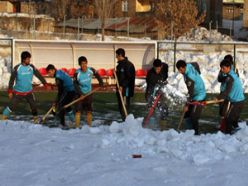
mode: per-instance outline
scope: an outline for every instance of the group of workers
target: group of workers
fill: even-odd
[[[88,66],[88,60],[84,55],[78,58],[79,67],[72,78],[62,70],[58,70],[53,64],[49,64],[46,68],[48,76],[55,78],[58,89],[57,99],[55,100],[53,105],[56,109],[60,120],[60,124],[63,128],[67,126],[66,121],[68,120],[75,124],[76,128],[80,127],[81,117],[81,112],[86,112],[86,122],[90,127],[92,123],[92,103],[93,99],[92,94],[88,95],[92,90],[92,79],[94,75],[97,79],[101,88],[104,86],[103,80],[94,68]],[[232,55],[228,55],[220,62],[220,71],[218,76],[218,80],[221,84],[221,89],[220,94],[214,99],[219,100],[224,100],[220,105],[220,116],[225,123],[225,127],[221,129],[223,133],[231,134],[238,128],[238,122],[245,100],[242,84],[237,73],[234,68]],[[9,85],[8,94],[10,101],[10,105],[3,110],[2,119],[8,119],[11,113],[15,110],[18,103],[24,98],[30,106],[33,117],[34,123],[38,122],[38,114],[32,84],[33,74],[43,83],[45,87],[49,86],[44,77],[40,75],[39,71],[30,63],[31,59],[31,55],[27,50],[21,53],[21,63],[15,66],[11,74]],[[199,65],[196,63],[187,63],[183,60],[179,60],[176,64],[178,71],[183,75],[188,91],[188,98],[187,103],[184,108],[185,115],[184,116],[185,126],[194,130],[197,136],[199,133],[199,120],[203,107],[200,103],[206,100],[206,92],[204,82],[201,76]],[[135,78],[135,66],[127,59],[124,48],[118,48],[116,52],[117,65],[116,70],[116,80],[119,85],[116,92],[119,109],[123,122],[126,116],[125,109],[130,107],[130,99],[134,96]],[[153,60],[153,66],[148,72],[146,78],[147,87],[144,95],[148,102],[150,98],[154,93],[154,88],[158,83],[167,81],[168,75],[168,65],[159,59]],[[85,95],[85,98],[75,103],[75,107],[70,106],[64,109],[64,106],[70,103],[74,100]],[[123,96],[125,101],[123,106]]]
[[[78,59],[78,63],[79,67],[72,78],[62,70],[58,70],[53,64],[49,64],[46,68],[47,76],[55,78],[56,85],[58,90],[57,97],[52,106],[56,109],[56,113],[60,120],[60,125],[64,128],[68,127],[68,119],[70,124],[75,123],[75,128],[79,128],[81,120],[81,113],[86,111],[86,121],[89,127],[92,125],[92,105],[93,97],[90,93],[92,90],[92,79],[94,76],[98,80],[100,87],[104,86],[103,80],[94,68],[88,66],[88,59],[84,56],[80,56]],[[15,66],[11,74],[8,91],[10,102],[9,106],[5,107],[2,113],[2,119],[5,120],[9,118],[11,112],[15,111],[19,102],[24,99],[30,106],[33,117],[33,123],[39,123],[37,108],[33,91],[32,80],[34,75],[41,81],[46,89],[50,86],[34,65],[30,64],[31,60],[31,53],[25,50],[21,55],[21,63]],[[120,86],[118,88],[126,98],[127,108],[130,104],[130,98],[134,95],[135,77],[135,70],[134,66],[125,55],[125,50],[121,48],[116,50],[116,56],[118,63],[116,70],[116,75]],[[123,120],[125,120],[126,115],[124,114],[121,102],[121,97],[117,92],[117,98],[119,105],[119,109]],[[71,106],[64,108],[65,105],[70,104],[73,100],[85,96],[85,98],[75,103],[75,107]]]

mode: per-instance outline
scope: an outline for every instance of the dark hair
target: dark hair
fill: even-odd
[[[47,73],[49,70],[56,70],[55,66],[51,64],[49,64],[46,68]]]
[[[153,63],[153,66],[156,67],[161,67],[162,65],[162,63],[160,59],[155,59]]]
[[[220,67],[226,66],[227,67],[231,67],[231,62],[229,60],[225,59],[223,59],[220,64]]]
[[[125,57],[125,50],[122,48],[120,48],[116,50],[116,54],[118,55],[122,55],[120,56]]]
[[[232,55],[229,54],[225,56],[224,59],[229,61],[231,64],[232,66],[233,62],[233,58]]]
[[[21,61],[25,60],[27,58],[31,58],[31,54],[27,51],[25,51],[21,53]]]
[[[86,57],[84,56],[80,56],[78,59],[78,65],[81,66],[81,63],[84,62],[88,62]]]
[[[177,69],[178,69],[182,67],[184,67],[182,68],[186,67],[186,62],[183,60],[178,60],[176,64]]]

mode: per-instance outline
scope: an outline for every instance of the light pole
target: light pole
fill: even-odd
[[[65,24],[66,19],[66,15],[64,15],[64,16],[63,20],[64,18],[63,23],[63,35],[65,38],[65,30],[66,22]]]
[[[234,11],[235,11],[234,0],[233,0],[232,7],[233,11],[232,20],[232,32],[233,34],[232,34],[234,38],[234,16],[235,16]]]

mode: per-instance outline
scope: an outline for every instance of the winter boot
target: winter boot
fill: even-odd
[[[6,107],[3,111],[2,116],[2,120],[7,120],[9,117],[11,112],[12,112],[9,107]]]
[[[80,112],[76,112],[75,117],[75,126],[76,128],[80,128],[80,121],[81,113]]]
[[[88,126],[91,127],[92,123],[92,112],[88,111],[87,114],[86,118]]]

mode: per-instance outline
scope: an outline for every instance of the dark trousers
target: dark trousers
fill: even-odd
[[[184,120],[190,119],[191,125],[192,125],[192,129],[194,129],[195,133],[195,135],[198,135],[199,133],[199,119],[201,115],[203,107],[202,105],[190,105],[192,104],[188,105],[188,110],[185,114],[184,118],[186,119]]]
[[[229,104],[231,103],[227,100],[223,100],[225,101],[219,104],[219,115],[222,117],[226,117],[227,113],[227,109],[228,111],[230,106]]]
[[[35,101],[35,97],[33,93],[30,93],[26,95],[19,95],[13,94],[13,98],[11,100],[10,105],[9,107],[11,111],[14,111],[16,108],[19,102],[23,100],[26,100],[30,106],[31,111],[33,116],[37,116],[38,112],[37,111],[37,107]]]
[[[65,116],[66,112],[68,112],[72,111],[72,107],[69,107],[65,109],[63,109],[63,106],[68,104],[73,101],[73,100],[75,97],[75,92],[73,91],[69,91],[71,92],[64,92],[61,96],[60,98],[59,96],[59,101],[57,107],[58,105],[58,111],[59,109],[58,116],[59,116],[61,125],[65,125]]]
[[[244,101],[239,102],[231,103],[230,106],[229,110],[227,111],[226,120],[226,132],[227,134],[231,134],[234,129],[238,127],[238,122],[240,115],[241,112],[244,106]]]
[[[121,98],[119,92],[116,92],[118,104],[118,108],[121,115],[122,120],[125,121],[126,115],[125,117],[125,113],[122,105]],[[123,97],[125,106],[126,106],[127,111],[128,111],[130,107],[131,97]]]
[[[93,95],[90,95],[88,96],[84,99],[83,100],[78,102],[76,105],[76,112],[81,112],[85,111],[88,112],[92,112],[93,108],[92,109]]]

